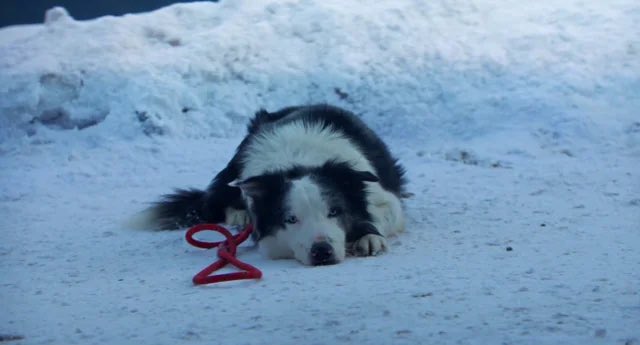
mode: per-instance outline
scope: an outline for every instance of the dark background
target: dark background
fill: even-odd
[[[44,14],[47,9],[57,6],[65,7],[71,16],[76,19],[90,19],[106,15],[121,15],[127,13],[134,13],[150,11],[178,2],[194,2],[192,1],[152,0],[60,0],[56,1],[48,0],[0,0],[0,27],[4,27],[9,25],[22,24],[42,23],[44,19]]]

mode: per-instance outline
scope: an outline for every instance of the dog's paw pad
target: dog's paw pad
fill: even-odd
[[[354,250],[356,255],[363,256],[375,256],[380,254],[386,251],[388,247],[387,242],[385,238],[379,235],[373,234],[368,234],[357,240],[354,244]]]

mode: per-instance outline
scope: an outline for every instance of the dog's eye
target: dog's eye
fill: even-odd
[[[289,215],[285,220],[286,223],[293,224],[297,223],[298,221],[297,217],[294,215]]]
[[[328,217],[335,217],[341,214],[342,213],[342,209],[339,207],[332,207],[329,211]]]

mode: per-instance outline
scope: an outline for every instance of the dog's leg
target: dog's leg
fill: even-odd
[[[368,202],[368,211],[372,217],[372,223],[378,230],[382,236],[387,237],[403,231],[405,226],[402,204],[398,196],[385,190],[378,184],[375,183],[369,185],[367,198]]]
[[[244,226],[250,223],[250,218],[248,212],[244,209],[239,209],[232,207],[227,207],[225,211],[225,224],[233,226],[237,225],[238,226]]]
[[[381,235],[377,228],[372,224],[368,222],[358,222],[353,227],[348,235],[347,240],[348,243],[352,243],[351,248],[352,253],[359,256],[374,256],[382,253],[387,250],[387,243],[385,237]]]
[[[353,243],[354,254],[367,256],[380,254],[388,249],[386,237],[393,235],[404,230],[404,220],[401,201],[396,195],[384,190],[379,184],[375,183],[368,186],[368,210],[372,218],[371,222],[363,222],[357,223],[352,231],[349,235],[348,241]]]

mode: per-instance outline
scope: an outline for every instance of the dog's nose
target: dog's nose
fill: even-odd
[[[333,247],[327,242],[315,242],[311,247],[310,254],[311,264],[315,266],[318,265],[329,265],[337,263],[334,253]]]

